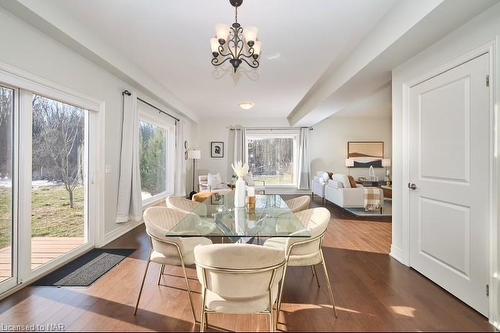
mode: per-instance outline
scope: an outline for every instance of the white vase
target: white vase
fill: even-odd
[[[241,178],[238,178],[235,185],[234,204],[236,208],[241,208],[245,207],[246,202],[246,185],[245,181]]]

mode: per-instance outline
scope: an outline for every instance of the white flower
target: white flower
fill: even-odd
[[[234,164],[231,165],[233,170],[238,177],[241,178],[245,177],[248,173],[249,171],[249,167],[247,163],[243,164],[242,161],[237,161],[235,166]]]

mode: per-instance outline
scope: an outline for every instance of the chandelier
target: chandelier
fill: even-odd
[[[211,63],[215,66],[219,66],[229,61],[233,67],[235,74],[242,61],[252,68],[259,68],[259,58],[261,50],[261,43],[257,38],[258,29],[255,27],[248,27],[244,29],[238,22],[238,7],[242,4],[243,0],[230,0],[231,5],[235,8],[235,22],[230,26],[223,24],[216,24],[216,37],[210,39],[211,49],[213,57]]]

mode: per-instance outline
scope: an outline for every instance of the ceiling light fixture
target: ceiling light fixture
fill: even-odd
[[[244,110],[248,110],[252,108],[255,104],[256,103],[250,102],[243,102],[239,104],[240,108]]]
[[[253,68],[258,68],[260,64],[258,60],[261,52],[261,41],[257,39],[258,28],[254,27],[248,27],[244,29],[238,22],[238,7],[242,5],[243,0],[229,0],[232,6],[235,7],[235,22],[230,26],[223,24],[216,24],[216,36],[210,39],[211,50],[213,56],[211,63],[215,66],[219,66],[229,61],[233,67],[235,74],[242,61]]]

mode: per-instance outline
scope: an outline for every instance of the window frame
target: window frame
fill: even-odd
[[[293,140],[293,158],[292,179],[292,183],[286,184],[278,184],[266,185],[266,187],[271,188],[296,188],[298,184],[298,157],[299,153],[298,148],[298,142],[300,133],[296,130],[281,130],[279,131],[270,129],[272,130],[247,130],[245,137],[245,148],[244,152],[245,156],[245,161],[249,162],[248,161],[249,141],[257,139],[264,139],[285,138]]]
[[[154,110],[150,110],[151,107],[147,106],[148,109],[142,108],[139,112],[139,120],[138,125],[140,128],[140,122],[143,121],[158,127],[165,131],[166,139],[166,170],[167,170],[165,191],[155,194],[148,198],[142,199],[142,204],[143,208],[147,207],[169,196],[174,194],[175,178],[175,136],[176,130],[175,125],[165,116]],[[141,183],[141,192],[142,190],[142,181]],[[139,100],[138,103],[142,103]]]

